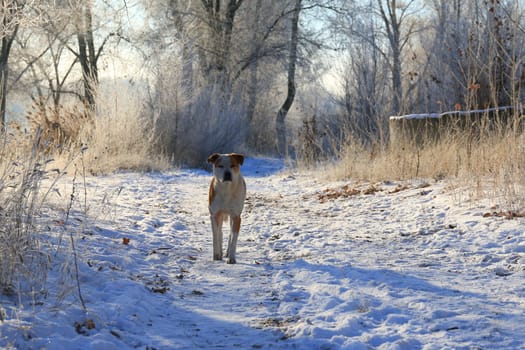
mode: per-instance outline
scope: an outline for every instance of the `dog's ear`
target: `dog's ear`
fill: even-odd
[[[210,163],[215,163],[215,162],[220,156],[220,154],[216,153],[214,153],[208,157],[207,162]]]
[[[239,165],[243,165],[244,157],[244,155],[243,154],[239,154],[233,153],[229,155],[231,156],[231,157],[235,159],[235,160]]]

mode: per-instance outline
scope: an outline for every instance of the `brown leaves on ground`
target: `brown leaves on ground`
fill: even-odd
[[[377,192],[383,191],[383,189],[379,188],[372,184],[366,188],[361,190],[350,186],[349,184],[342,186],[338,188],[330,188],[324,189],[321,193],[317,194],[317,198],[321,203],[325,203],[326,201],[333,200],[341,198],[348,198],[353,196],[362,194],[365,195],[371,195]]]
[[[349,183],[340,187],[334,188],[326,188],[321,193],[317,193],[317,197],[320,202],[324,203],[330,200],[333,200],[341,198],[347,198],[358,195],[372,195],[378,192],[383,192],[387,190],[381,187],[376,184],[370,184],[365,188],[358,189],[360,188],[352,187]],[[426,182],[422,183],[422,184],[415,186],[404,184],[398,184],[395,188],[385,193],[389,194],[396,194],[403,191],[408,190],[412,188],[422,189],[430,186],[430,184]],[[427,191],[422,191],[418,194],[422,195],[426,195],[433,191],[429,190]],[[391,183],[386,183],[387,185],[391,185]]]
[[[332,200],[340,198],[346,198],[360,194],[362,194],[360,190],[353,188],[352,189],[349,185],[345,185],[339,188],[328,188],[319,193],[317,197],[321,203],[323,203],[329,200]]]
[[[84,322],[75,322],[74,326],[77,333],[79,334],[86,335],[88,334],[88,330],[92,330],[96,328],[95,322],[91,318],[87,318]]]
[[[487,212],[483,214],[484,219],[485,218],[492,217],[502,217],[509,220],[516,218],[521,218],[525,217],[525,212],[504,211],[497,211],[499,212],[493,211],[495,212]]]
[[[396,188],[389,192],[391,194],[399,193],[399,192],[409,189],[409,186],[407,185],[397,185]]]

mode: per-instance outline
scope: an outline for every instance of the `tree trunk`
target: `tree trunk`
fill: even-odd
[[[299,16],[301,8],[301,0],[295,0],[295,6],[292,19],[291,38],[288,69],[288,79],[287,96],[283,104],[279,110],[276,117],[277,150],[280,155],[285,155],[287,152],[287,147],[286,130],[285,119],[293,103],[296,91],[295,82],[295,76],[297,57],[299,22]]]
[[[8,61],[13,41],[14,41],[18,29],[18,25],[16,25],[12,32],[3,36],[1,40],[0,55],[0,126],[1,130],[4,130],[6,123],[6,115],[7,93],[7,86],[9,69],[8,65]],[[6,20],[4,16],[4,23]]]
[[[97,58],[95,52],[93,33],[92,22],[91,3],[88,2],[82,6],[81,20],[77,28],[77,36],[79,48],[79,53],[78,58],[80,62],[83,76],[84,92],[84,103],[86,107],[90,112],[95,110],[95,96],[98,83],[98,77]]]
[[[378,4],[381,16],[385,26],[392,54],[391,72],[392,76],[392,91],[393,97],[392,108],[394,113],[398,114],[402,113],[401,109],[401,104],[403,100],[402,73],[401,58],[401,18],[398,18],[396,11],[398,7],[396,0],[386,0],[386,12],[383,5],[382,0],[378,0]]]
[[[212,31],[212,37],[215,55],[210,64],[209,71],[209,78],[212,83],[221,82],[225,90],[229,91],[230,80],[228,66],[231,50],[231,40],[233,31],[235,15],[244,0],[229,0],[226,6],[226,10],[223,17],[221,14],[221,0],[202,0],[203,6],[209,17],[210,27]]]
[[[184,42],[182,49],[182,83],[181,83],[184,96],[185,100],[191,101],[193,94],[193,61],[194,55],[193,42]]]
[[[246,117],[249,130],[248,131],[248,137],[250,137],[252,133],[252,125],[256,107],[257,103],[257,96],[258,74],[258,64],[261,47],[260,39],[259,38],[260,34],[259,29],[260,11],[262,3],[262,0],[256,0],[255,11],[255,26],[256,30],[254,30],[253,35],[253,54],[255,58],[250,68],[250,80],[248,88],[248,99],[247,112]]]
[[[399,46],[393,47],[392,79],[393,97],[393,105],[392,107],[395,114],[403,114],[401,106],[403,99],[403,94],[401,66],[401,60]],[[395,43],[398,44],[398,42]]]

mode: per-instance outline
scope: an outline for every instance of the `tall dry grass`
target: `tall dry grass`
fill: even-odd
[[[37,221],[45,198],[40,191],[40,187],[43,180],[48,174],[46,167],[48,162],[46,155],[41,151],[42,131],[40,128],[35,134],[31,135],[17,130],[0,133],[0,292],[5,294],[22,293],[32,293],[33,296],[43,291],[49,263],[49,255],[40,248],[42,241],[38,231]]]
[[[87,149],[84,155],[85,166],[88,172],[93,174],[110,173],[119,170],[134,170],[141,171],[164,170],[170,167],[170,159],[154,147],[157,137],[151,116],[144,114],[143,96],[140,96],[139,90],[127,85],[107,89],[97,95],[97,110],[96,115],[91,125],[84,125],[81,131],[80,138]]]
[[[144,113],[143,99],[138,90],[126,85],[105,88],[97,93],[97,110],[93,113],[87,113],[79,103],[72,103],[57,107],[48,106],[40,102],[35,103],[33,109],[28,115],[28,119],[32,127],[32,132],[38,129],[42,129],[42,137],[41,148],[55,159],[55,166],[62,167],[71,163],[72,158],[78,156],[78,152],[82,149],[83,159],[83,166],[88,174],[94,175],[111,173],[118,170],[131,170],[140,171],[163,170],[171,166],[170,159],[156,147],[158,137],[151,116]]]
[[[510,134],[485,138],[480,140],[456,137],[446,137],[435,143],[431,143],[418,146],[408,143],[399,144],[394,146],[381,146],[377,144],[371,146],[364,146],[358,143],[353,143],[345,146],[342,151],[341,160],[335,167],[335,176],[339,178],[358,178],[373,181],[388,180],[405,180],[417,178],[478,177],[493,175],[505,168],[513,173],[519,169],[517,161],[525,155],[519,143],[524,141],[522,136]]]
[[[0,293],[17,296],[22,303],[26,294],[32,300],[48,293],[47,276],[50,268],[55,267],[61,270],[58,278],[63,287],[59,287],[59,299],[74,292],[83,304],[77,266],[78,258],[75,244],[78,234],[85,228],[77,222],[85,222],[87,218],[87,193],[79,187],[85,186],[85,177],[89,174],[109,173],[121,169],[145,170],[164,169],[170,166],[169,160],[154,150],[155,135],[150,121],[142,116],[141,99],[130,90],[116,89],[114,94],[106,93],[98,101],[98,108],[95,115],[88,116],[78,105],[49,106],[38,100],[27,115],[29,129],[18,126],[9,127],[9,132],[0,132]],[[69,220],[73,212],[76,220]]]
[[[357,142],[351,142],[341,149],[340,159],[330,170],[334,178],[343,179],[360,179],[374,182],[390,180],[432,179],[436,180],[446,179],[463,188],[468,189],[471,198],[491,198],[507,210],[518,212],[525,209],[525,136],[511,127],[497,130],[492,129],[474,133],[468,130],[444,133],[439,140],[420,144],[405,141],[394,145],[381,145],[376,143],[371,146],[366,146]]]

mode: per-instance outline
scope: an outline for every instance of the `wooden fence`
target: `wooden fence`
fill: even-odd
[[[406,143],[420,145],[431,142],[435,142],[441,139],[445,136],[474,137],[478,137],[484,133],[493,133],[499,131],[503,131],[512,130],[521,132],[523,128],[523,109],[509,106],[479,110],[461,111],[454,111],[442,113],[414,114],[399,116],[391,116],[389,120],[390,140],[390,145],[398,145]]]

